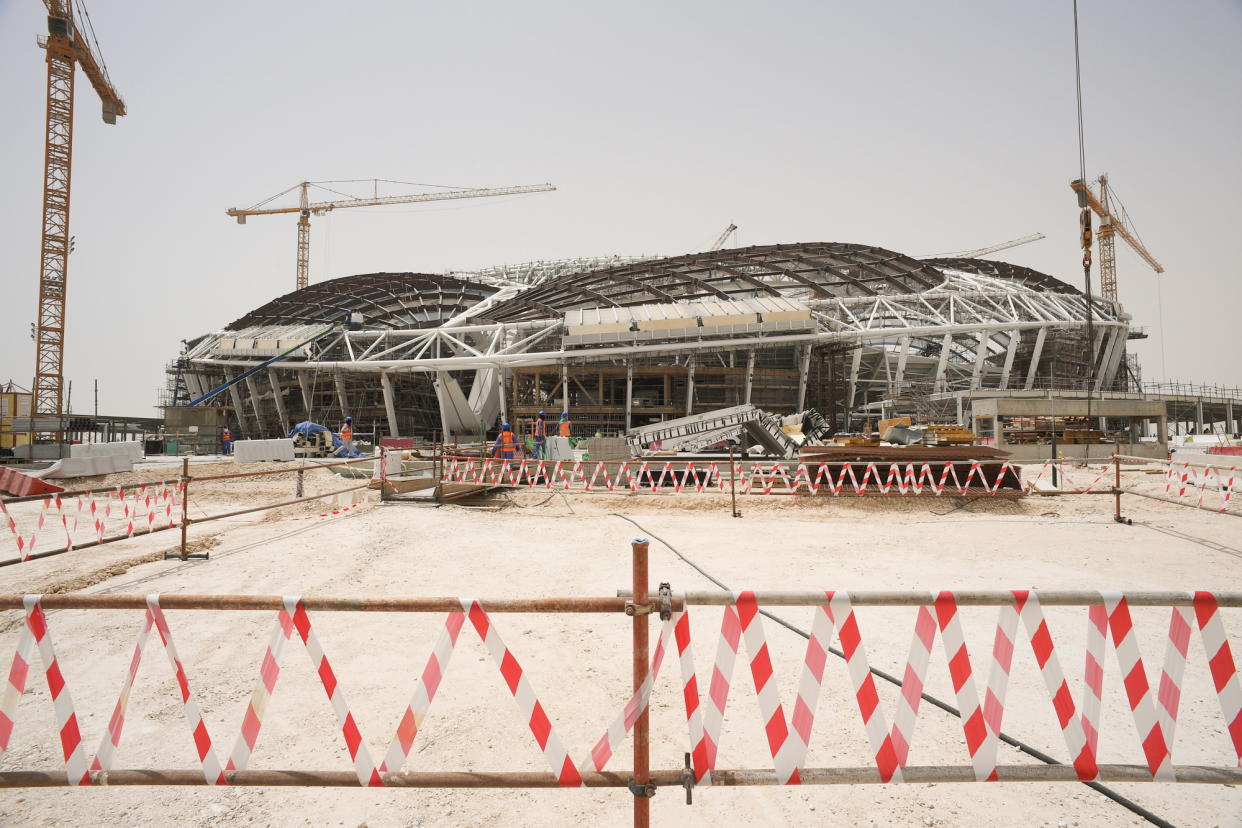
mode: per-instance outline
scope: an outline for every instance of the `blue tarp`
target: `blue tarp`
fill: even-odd
[[[359,457],[362,455],[355,446],[351,452],[346,449],[340,436],[322,425],[308,421],[304,421],[295,425],[288,435],[290,439],[295,438],[297,434],[301,433],[308,436],[322,432],[328,432],[331,436],[333,448],[333,457]]]

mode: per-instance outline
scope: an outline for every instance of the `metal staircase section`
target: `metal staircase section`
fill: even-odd
[[[799,445],[781,430],[779,417],[771,415],[752,405],[740,405],[633,429],[627,435],[627,440],[637,453],[657,442],[662,451],[695,451],[723,440],[739,437],[743,431],[772,455],[789,458],[796,456]]]

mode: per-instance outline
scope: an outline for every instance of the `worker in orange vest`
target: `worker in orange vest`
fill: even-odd
[[[514,459],[516,455],[516,449],[517,445],[516,438],[510,428],[510,424],[506,422],[502,424],[500,433],[495,442],[493,452],[494,456],[504,459]]]
[[[230,455],[232,452],[232,446],[233,440],[229,429],[226,425],[221,432],[221,441],[224,455]]]
[[[572,425],[567,411],[562,413],[558,429],[558,435],[567,438],[572,436]]]
[[[534,441],[534,453],[535,459],[544,460],[546,456],[545,448],[546,434],[546,414],[541,409],[538,413],[534,426],[533,443]]]
[[[340,436],[347,455],[353,455],[353,442],[352,417],[346,416],[340,432]]]

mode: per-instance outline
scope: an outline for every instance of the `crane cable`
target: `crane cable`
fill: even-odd
[[[1077,104],[1077,129],[1081,190],[1079,194],[1080,220],[1080,238],[1083,251],[1083,262],[1087,344],[1086,355],[1088,370],[1085,399],[1087,427],[1091,427],[1092,411],[1092,394],[1097,372],[1095,346],[1093,311],[1093,300],[1090,274],[1092,259],[1091,211],[1088,205],[1088,187],[1086,179],[1085,148],[1079,39],[1078,0],[1073,0],[1075,71]]]

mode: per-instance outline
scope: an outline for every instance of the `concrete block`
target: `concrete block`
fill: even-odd
[[[292,461],[294,457],[292,439],[273,439],[269,440],[243,440],[234,442],[234,458],[236,463],[250,463],[266,461]]]

